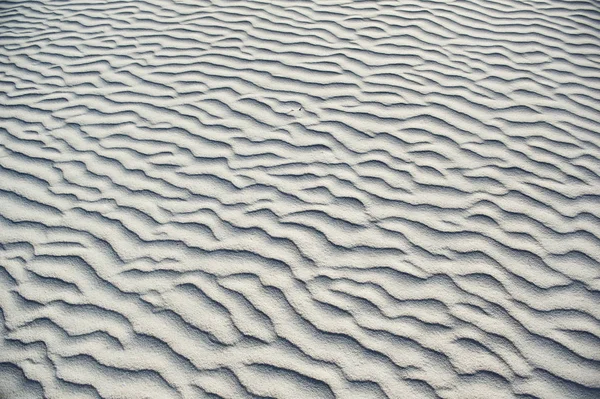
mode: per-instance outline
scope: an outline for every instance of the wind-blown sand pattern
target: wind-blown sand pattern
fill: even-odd
[[[600,8],[597,1],[339,1],[335,0],[217,1],[23,1],[0,2],[0,398],[34,398],[599,398],[600,390]]]

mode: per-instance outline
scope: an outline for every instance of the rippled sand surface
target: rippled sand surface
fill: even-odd
[[[442,1],[235,0],[73,1],[1,1],[0,6],[0,399],[171,398],[401,398],[488,399],[521,398],[600,398],[600,4],[596,1],[514,0]]]

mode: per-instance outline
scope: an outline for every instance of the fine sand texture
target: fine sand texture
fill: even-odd
[[[600,2],[570,0],[268,0],[12,0],[0,2],[0,399],[285,398],[600,399]]]

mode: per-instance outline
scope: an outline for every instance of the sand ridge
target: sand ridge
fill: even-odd
[[[0,398],[597,398],[600,394],[600,29],[600,8],[596,1],[284,1],[43,1],[2,1],[0,15]]]

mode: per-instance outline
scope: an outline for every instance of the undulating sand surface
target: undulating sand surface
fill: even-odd
[[[158,398],[409,398],[487,399],[520,398],[600,398],[600,5],[597,1],[513,0],[395,1],[279,0],[1,1],[0,7],[0,398]]]

